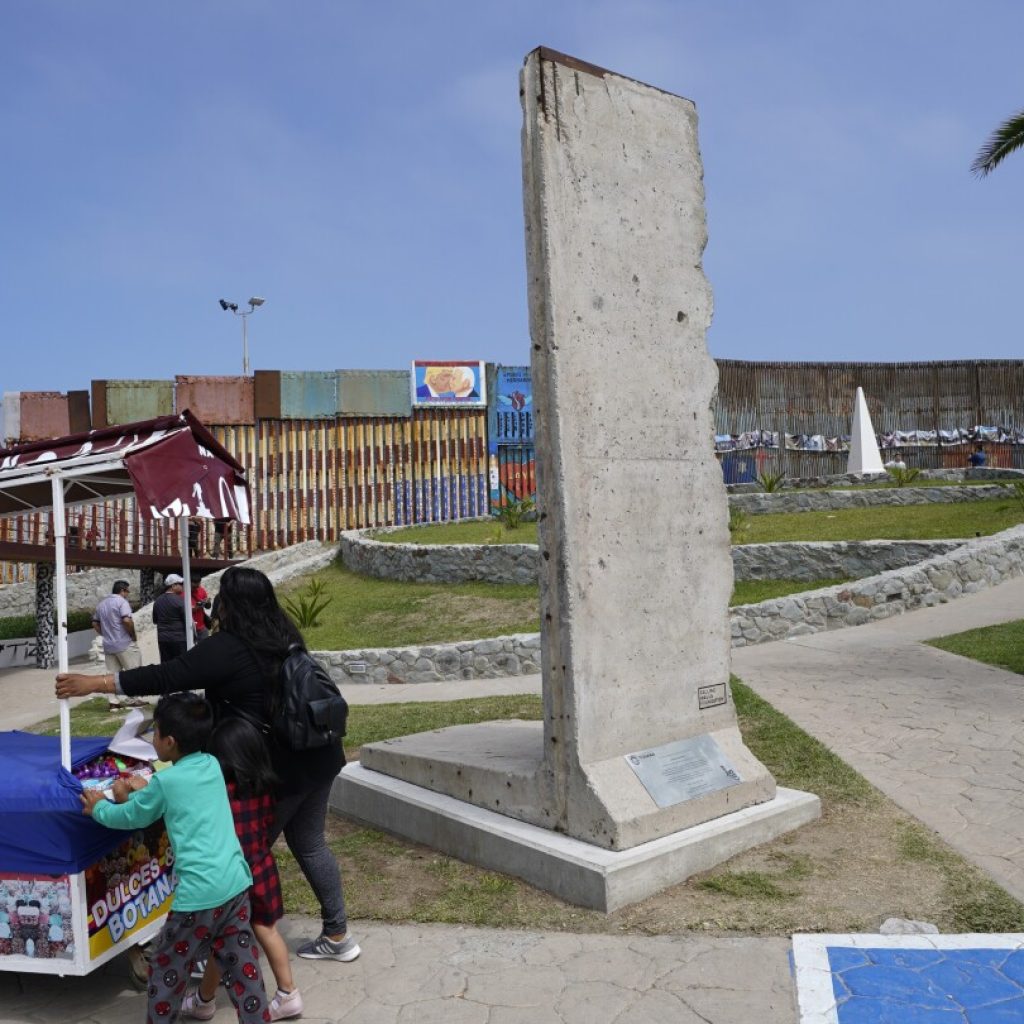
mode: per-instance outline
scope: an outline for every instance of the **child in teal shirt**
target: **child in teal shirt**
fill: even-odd
[[[237,840],[223,776],[216,758],[202,752],[213,728],[211,705],[196,694],[184,692],[162,697],[154,713],[154,746],[160,759],[173,765],[148,781],[138,778],[117,781],[114,787],[115,804],[94,790],[82,794],[83,811],[107,827],[130,830],[142,828],[163,817],[174,854],[177,883],[173,906],[151,952],[148,1020],[176,1019],[185,995],[191,962],[213,957],[221,968],[223,979],[241,1024],[258,1024],[270,1018],[259,962],[259,948],[252,932],[248,891],[252,877]]]

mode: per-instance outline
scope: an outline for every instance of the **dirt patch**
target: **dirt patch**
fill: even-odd
[[[875,931],[885,918],[895,916],[933,921],[942,930],[1018,930],[1024,926],[1024,909],[887,799],[879,796],[829,812],[819,821],[628,908],[607,915],[574,907],[513,878],[470,866],[427,849],[333,817],[329,821],[329,840],[341,863],[350,915],[355,918],[395,921],[429,921],[586,932],[660,934],[699,931],[711,934],[786,935],[796,931]],[[278,847],[289,912],[317,913],[312,896],[283,847]]]
[[[528,624],[528,631],[537,631],[540,627],[536,597],[521,599],[504,599],[472,595],[433,595],[413,611],[403,615],[392,610],[364,613],[361,618],[361,626],[369,633],[407,627],[414,632],[425,632],[431,635],[464,637],[493,636],[499,633],[523,632],[522,624]]]
[[[437,602],[438,610],[443,609],[466,624],[487,624],[498,621],[535,621],[537,630],[541,629],[536,595],[527,598],[510,600],[490,598],[483,596],[453,595],[448,600]]]

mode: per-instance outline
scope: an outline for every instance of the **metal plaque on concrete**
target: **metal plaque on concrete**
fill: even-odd
[[[704,710],[715,707],[727,704],[727,692],[725,683],[720,683],[716,684],[704,685],[698,687],[698,706],[700,710]]]
[[[625,755],[626,760],[642,784],[659,807],[667,807],[739,784],[743,780],[712,736],[705,734],[696,737]]]

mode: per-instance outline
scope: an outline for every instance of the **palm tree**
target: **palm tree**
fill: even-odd
[[[987,176],[1009,154],[1024,146],[1024,109],[1011,117],[998,127],[978,153],[971,166],[971,171],[980,177]]]

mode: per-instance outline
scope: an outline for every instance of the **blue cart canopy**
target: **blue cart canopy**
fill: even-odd
[[[77,873],[99,860],[122,842],[127,832],[105,828],[83,814],[80,801],[83,785],[60,765],[60,737],[46,737],[18,731],[0,732],[0,873],[22,873],[56,875]],[[71,739],[72,767],[79,767],[104,753],[112,739],[100,737]]]

